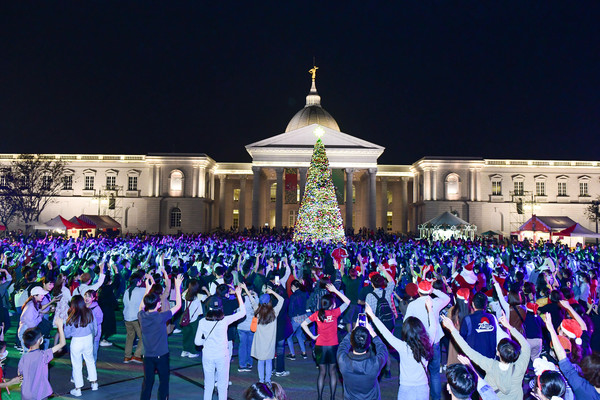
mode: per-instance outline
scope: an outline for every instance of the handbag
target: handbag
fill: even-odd
[[[253,332],[257,332],[258,320],[257,316],[254,316],[252,319],[250,327],[250,331]]]
[[[189,325],[191,323],[191,319],[195,316],[200,306],[197,309],[194,314],[190,317],[189,308],[189,304],[188,306],[186,301],[186,306],[185,310],[184,310],[180,320],[180,326],[184,327]],[[191,301],[190,304],[191,306]]]

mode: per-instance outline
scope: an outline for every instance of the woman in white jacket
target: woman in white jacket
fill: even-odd
[[[432,343],[429,338],[435,336],[437,332],[437,314],[432,312],[432,301],[430,297],[425,303],[429,320],[429,327],[426,329],[421,321],[415,317],[409,317],[403,322],[401,340],[394,336],[376,316],[369,305],[365,304],[365,311],[381,335],[399,354],[400,367],[398,399],[429,400],[429,378],[427,370],[427,366],[433,355]]]
[[[217,380],[218,400],[226,400],[229,381],[229,376],[230,362],[227,335],[228,326],[246,315],[245,306],[241,294],[241,288],[237,287],[235,291],[239,306],[235,314],[226,316],[224,314],[221,299],[216,296],[211,296],[207,301],[208,307],[206,316],[199,321],[195,339],[196,346],[204,346],[202,353],[202,360],[204,376],[204,400],[211,400],[213,394],[215,383],[215,376]]]

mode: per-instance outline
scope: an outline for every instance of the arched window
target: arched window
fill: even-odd
[[[183,173],[179,170],[174,170],[170,172],[169,181],[169,192],[170,196],[174,197],[178,197],[183,195],[184,185],[184,177]]]
[[[181,210],[177,207],[176,207],[171,210],[170,215],[170,227],[172,228],[176,228],[181,227],[182,215]]]
[[[446,200],[458,200],[460,197],[460,178],[458,174],[454,173],[451,173],[446,176],[445,184]]]

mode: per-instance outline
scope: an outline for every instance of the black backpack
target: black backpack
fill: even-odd
[[[375,294],[375,292],[371,292],[377,299],[377,303],[376,307],[375,314],[379,320],[383,323],[390,332],[393,332],[395,324],[395,319],[389,303],[385,297],[385,293],[380,297]]]

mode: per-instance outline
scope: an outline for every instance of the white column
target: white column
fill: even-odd
[[[353,228],[353,177],[354,169],[350,168],[346,168],[346,200],[345,204],[346,226],[346,230]]]
[[[198,166],[195,166],[194,164],[192,171],[192,197],[198,197]]]
[[[431,171],[429,168],[425,168],[424,171],[423,180],[424,178],[423,185],[423,200],[426,201],[431,200]]]
[[[155,188],[154,180],[155,182],[155,165],[150,165],[148,173],[149,178],[148,179],[148,194],[151,198],[155,196],[154,188]]]
[[[476,201],[481,201],[481,172],[480,170],[476,170],[475,173],[475,195]]]
[[[261,168],[257,166],[252,166],[253,176],[253,181],[252,204],[252,226],[257,229],[260,229],[259,209],[260,197],[260,184]]]
[[[417,203],[419,200],[419,195],[418,191],[419,183],[419,173],[417,172],[415,172],[413,179],[413,203]]]
[[[281,232],[282,228],[283,218],[283,202],[284,188],[283,175],[284,169],[280,167],[275,169],[276,171],[276,180],[277,184],[276,189],[276,202],[275,223],[275,227],[278,232]]]
[[[238,206],[239,214],[239,229],[242,230],[246,227],[245,217],[246,209],[246,181],[247,177],[243,174],[240,178],[240,190]]]
[[[219,190],[219,227],[225,229],[225,193],[226,179],[226,175],[218,175],[220,185]]]
[[[437,171],[436,169],[432,169],[430,170],[431,178],[431,200],[433,200],[433,201],[437,200]]]
[[[475,176],[474,169],[470,169],[469,172],[469,200],[471,201],[475,201]]]
[[[368,221],[369,225],[368,228],[374,231],[377,228],[376,223],[376,178],[377,168],[368,168],[369,178],[369,217]]]
[[[162,196],[161,189],[161,166],[159,165],[156,166],[155,189],[155,196],[158,197]]]
[[[401,232],[405,233],[408,232],[407,224],[408,218],[408,178],[402,176],[401,181],[401,187],[400,185],[401,193],[401,219],[400,217],[401,225]]]
[[[213,200],[215,199],[215,175],[213,170],[210,170],[209,172],[210,186],[210,199]]]
[[[198,168],[198,183],[197,181],[198,186],[197,188],[198,196],[204,198],[206,197],[206,169],[203,165]]]
[[[387,228],[387,213],[388,209],[387,182],[387,178],[381,177],[381,192],[380,205],[381,209],[380,212],[381,226],[385,231]]]

